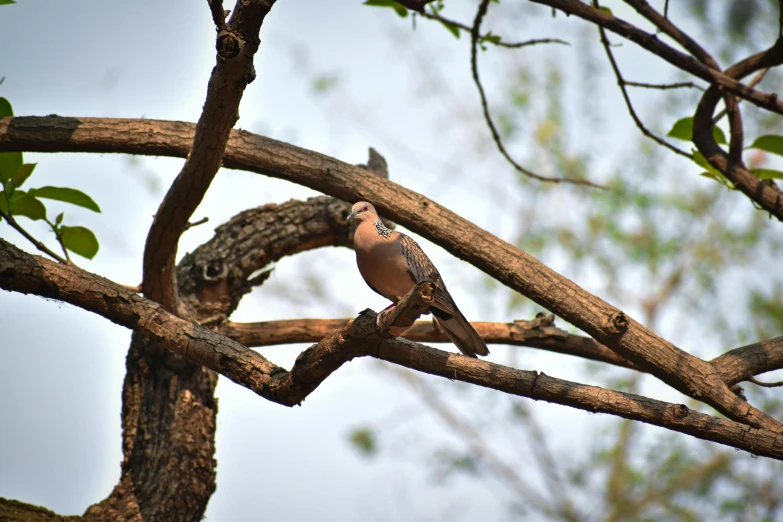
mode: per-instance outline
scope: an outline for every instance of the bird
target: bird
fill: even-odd
[[[489,351],[485,343],[457,307],[437,269],[415,240],[400,232],[389,229],[380,219],[374,206],[370,203],[362,201],[354,204],[347,218],[348,223],[355,219],[358,223],[354,236],[354,248],[359,271],[367,285],[375,292],[392,301],[391,308],[418,283],[428,280],[434,284],[433,301],[429,311],[450,339],[465,356],[475,358],[488,355]]]

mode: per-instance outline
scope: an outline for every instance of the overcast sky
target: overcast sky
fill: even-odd
[[[255,65],[258,76],[243,96],[238,127],[300,145],[352,163],[365,162],[369,145],[386,155],[393,180],[440,202],[503,238],[517,225],[497,211],[499,201],[487,198],[481,176],[514,176],[509,172],[464,173],[463,151],[497,157],[486,136],[449,128],[449,118],[476,118],[480,105],[470,82],[466,37],[457,42],[444,28],[418,20],[417,31],[388,11],[361,6],[360,0],[279,0],[266,20]],[[222,378],[218,386],[219,406],[217,437],[218,486],[206,512],[209,520],[296,520],[505,519],[509,502],[491,479],[477,485],[461,478],[439,486],[431,473],[431,439],[450,441],[447,429],[429,416],[416,395],[382,364],[365,358],[342,368],[296,409],[275,405]],[[0,292],[0,413],[0,496],[42,505],[62,514],[78,514],[108,494],[119,478],[121,390],[129,331],[74,307],[36,297]],[[0,95],[10,99],[17,115],[136,117],[197,121],[204,100],[207,80],[214,63],[214,30],[206,1],[133,2],[20,0],[17,5],[0,7]],[[66,217],[95,230],[102,249],[94,261],[79,260],[81,266],[125,285],[139,283],[144,240],[161,197],[181,166],[182,160],[87,154],[54,155],[25,154],[26,161],[40,163],[32,179],[40,185],[66,185],[86,191],[103,207],[100,216],[68,207]],[[327,249],[280,262],[270,281],[244,300],[235,320],[350,316],[367,307],[379,310],[387,303],[364,286],[348,249]],[[221,170],[194,219],[209,216],[209,223],[187,232],[180,243],[180,255],[211,237],[213,228],[245,208],[317,194],[302,187],[248,173]],[[441,270],[464,314],[474,320],[507,320],[503,307],[474,296],[483,281],[480,272],[427,242],[422,243]],[[550,405],[534,405],[555,445],[565,446],[583,426],[598,427],[597,417]],[[379,426],[397,445],[373,461],[359,456],[346,441],[352,429],[365,425]],[[583,382],[582,364],[559,356],[525,355],[535,369]],[[623,111],[606,112],[612,136],[627,134],[633,126]],[[302,346],[264,349],[262,354],[289,367]],[[525,37],[566,36],[561,17],[556,34],[547,20],[527,28]],[[308,298],[308,283],[299,274],[315,266],[325,294]],[[452,15],[470,21],[472,2],[449,2]],[[23,239],[0,223],[0,236],[30,251]],[[314,87],[316,79],[336,79],[336,92],[319,93]],[[507,362],[510,352],[498,346],[489,360]],[[662,66],[653,62],[628,65],[630,72]],[[427,87],[446,78],[450,88],[434,92]],[[281,292],[296,292],[300,300],[279,299]],[[30,225],[35,235],[46,237],[45,229]],[[489,92],[501,79],[488,77]]]

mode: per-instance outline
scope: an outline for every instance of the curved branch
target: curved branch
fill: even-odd
[[[715,141],[712,130],[714,124],[713,115],[721,96],[719,89],[713,85],[702,96],[694,116],[693,141],[704,157],[730,181],[747,196],[779,220],[783,221],[783,192],[773,183],[769,184],[758,178],[747,169],[742,161],[742,120],[734,97],[725,99],[730,119],[730,151],[728,155]],[[778,42],[770,49],[740,62],[726,72],[732,76],[743,77],[757,70],[777,64],[783,63],[783,46]]]
[[[345,327],[302,352],[289,372],[275,365],[256,352],[221,335],[170,314],[158,304],[108,280],[70,265],[61,265],[39,256],[33,256],[0,239],[0,288],[54,298],[96,313],[136,331],[189,361],[216,371],[268,400],[288,406],[298,404],[344,363],[356,357],[368,355],[415,370],[520,396],[569,406],[591,412],[606,413],[655,425],[783,461],[783,433],[749,427],[741,423],[700,413],[681,405],[667,403],[640,396],[562,380],[533,371],[524,371],[431,348],[400,339],[390,338],[388,330],[395,325],[406,324],[428,306],[428,283],[420,285],[389,313],[378,315],[366,310]]]
[[[218,18],[217,61],[209,81],[206,100],[195,133],[191,147],[181,171],[169,189],[156,214],[148,234],[144,251],[142,288],[145,295],[160,303],[169,311],[178,313],[178,305],[175,272],[175,260],[178,242],[192,214],[201,202],[220,165],[229,134],[238,119],[238,107],[245,88],[255,77],[253,58],[260,43],[259,32],[264,19],[276,0],[238,1],[227,25]],[[213,15],[222,8],[221,3],[211,4]]]
[[[605,188],[590,181],[581,179],[542,176],[526,168],[513,159],[505,147],[489,110],[487,98],[479,76],[477,51],[480,35],[480,27],[488,8],[489,0],[483,0],[479,6],[470,32],[471,36],[471,51],[470,60],[472,77],[479,94],[484,117],[493,139],[499,151],[506,160],[519,172],[530,178],[546,182],[558,183],[562,182],[589,186],[597,188]]]
[[[321,196],[302,201],[294,200],[280,204],[270,204],[241,212],[216,229],[214,237],[182,258],[177,269],[180,298],[195,314],[200,325],[216,325],[225,321],[238,306],[240,299],[269,275],[269,270],[264,271],[260,277],[253,275],[285,256],[316,248],[328,246],[347,246],[350,239],[345,219],[350,210],[349,204],[331,197]]]
[[[732,392],[710,364],[691,355],[658,336],[620,311],[544,265],[528,254],[419,194],[378,176],[367,176],[366,170],[314,152],[242,131],[233,131],[224,158],[224,167],[243,169],[294,182],[347,201],[370,200],[386,216],[429,239],[572,324],[628,360],[685,394],[709,404],[728,417],[754,426],[783,431],[783,425],[747,403]],[[185,155],[189,149],[188,138],[193,132],[193,124],[147,120],[34,117],[0,119],[0,152],[9,150],[107,152],[122,152],[172,156]]]

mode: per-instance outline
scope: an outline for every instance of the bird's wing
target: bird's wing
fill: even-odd
[[[438,271],[434,265],[418,244],[413,239],[406,235],[400,233],[400,242],[403,254],[405,257],[408,271],[417,283],[428,280],[433,282],[436,288],[433,297],[434,300],[433,305],[442,310],[452,315],[458,315],[459,313],[456,306],[445,285]]]

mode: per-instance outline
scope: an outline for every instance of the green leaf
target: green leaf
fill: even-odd
[[[460,31],[458,27],[452,24],[447,23],[445,22],[441,22],[441,24],[457,39],[461,38],[460,37]]]
[[[0,0],[0,5],[7,5],[14,4],[17,3],[13,0]]]
[[[693,157],[695,163],[705,169],[706,169],[706,172],[702,172],[700,175],[717,181],[728,188],[734,189],[734,185],[729,180],[725,178],[721,172],[714,168],[702,154],[697,149],[692,149]]]
[[[677,121],[666,136],[685,141],[692,141],[693,133],[693,117],[686,117]],[[716,126],[713,126],[713,137],[716,143],[725,145],[727,142],[725,134],[722,129]]]
[[[7,195],[5,191],[5,190],[1,191],[0,192],[0,210],[3,214],[7,214],[9,213],[7,201]]]
[[[688,117],[677,120],[667,135],[669,137],[686,141],[692,141],[693,123],[693,117]]]
[[[379,7],[393,8],[399,17],[404,18],[408,16],[408,9],[404,6],[393,0],[365,0],[364,5]]]
[[[490,32],[485,35],[481,37],[479,41],[480,43],[489,42],[491,43],[496,44],[500,43],[501,39],[500,35],[495,35]]]
[[[695,149],[692,149],[693,158],[694,162],[711,173],[722,175],[717,169],[715,169],[703,155],[702,153]]]
[[[34,164],[25,164],[21,165],[14,175],[10,178],[12,183],[15,188],[21,186],[29,177],[31,175],[37,164],[33,163]]]
[[[4,183],[10,179],[19,169],[23,163],[23,156],[22,152],[6,152],[4,153],[0,153],[0,182]]]
[[[723,130],[716,126],[713,126],[713,137],[716,143],[724,145],[728,143],[725,135],[723,131]]]
[[[783,156],[783,136],[773,135],[764,135],[757,138],[749,148],[754,148],[766,151],[774,154]]]
[[[0,97],[0,118],[9,117],[13,117],[13,111],[12,107],[10,103],[6,98]]]
[[[64,213],[60,212],[62,213],[58,214],[55,220],[55,224],[59,226],[62,222],[64,217]]]
[[[89,209],[99,213],[101,212],[100,208],[94,201],[94,200],[84,193],[76,189],[61,187],[46,186],[41,188],[33,189],[29,191],[30,194],[40,198],[52,199],[69,203]]]
[[[43,203],[34,197],[23,191],[16,190],[12,196],[11,211],[11,215],[18,216],[24,216],[34,220],[41,220],[46,218],[46,209]]]
[[[598,9],[607,13],[611,15],[613,15],[613,14],[610,8],[603,6],[602,6],[598,8]]]
[[[783,172],[771,169],[755,168],[757,169],[750,169],[750,172],[760,179],[783,179]]]
[[[360,428],[353,431],[350,436],[350,440],[351,442],[357,450],[366,456],[371,456],[378,452],[378,446],[375,434],[370,428]]]
[[[96,255],[99,249],[99,244],[97,239],[92,231],[84,227],[79,226],[73,227],[63,226],[59,229],[61,230],[60,239],[65,248],[77,254],[86,258],[91,259]]]

